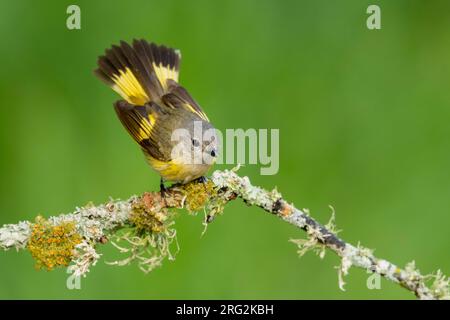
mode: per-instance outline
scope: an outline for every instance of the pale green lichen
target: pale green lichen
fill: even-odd
[[[307,239],[290,239],[289,241],[297,245],[298,247],[297,253],[298,253],[300,257],[307,253],[308,251],[312,251],[318,255],[322,259],[324,258],[326,251],[327,246],[323,244],[324,240],[325,240],[321,230],[318,228],[314,228],[310,226],[307,229]],[[336,234],[341,231],[336,228],[335,222],[335,213],[334,208],[330,205],[331,212],[331,216],[328,222],[324,227],[330,232]],[[304,215],[309,215],[309,209],[303,209]]]
[[[329,232],[334,234],[336,235],[342,231],[343,230],[338,229],[335,222],[335,210],[333,206],[329,205],[329,207],[331,211],[331,216],[325,227]]]
[[[175,254],[178,252],[179,248],[176,238],[176,230],[168,227],[164,231],[155,233],[156,232],[147,232],[137,235],[135,230],[130,230],[122,234],[118,234],[114,235],[112,243],[120,252],[128,255],[126,258],[110,262],[106,264],[121,266],[129,265],[132,261],[137,261],[139,267],[145,274],[151,271],[156,267],[160,266],[162,262],[166,257],[170,260],[174,260],[174,255],[171,248],[172,243],[175,242],[176,246],[176,250]],[[122,242],[126,243],[124,247],[118,244]]]
[[[410,261],[405,267],[402,275],[403,275],[404,282],[400,282],[404,286],[416,286],[416,293],[423,299],[429,299],[450,300],[450,282],[448,277],[447,277],[439,270],[435,273],[424,275],[421,274],[419,270],[415,265],[415,261]]]
[[[307,232],[307,239],[290,239],[289,241],[297,245],[298,248],[297,253],[301,257],[309,251],[313,251],[315,253],[321,258],[323,258],[325,254],[325,246],[320,242],[322,239],[322,235],[319,229],[314,229],[316,228],[309,227],[306,232]]]
[[[430,289],[433,295],[439,299],[444,300],[450,300],[450,282],[449,278],[444,275],[441,271],[442,270],[438,270],[435,274],[432,274],[430,278],[434,281],[430,287]]]
[[[146,273],[152,271],[155,267],[160,266],[162,262],[166,257],[170,260],[174,260],[174,255],[171,251],[171,243],[176,242],[176,253],[179,248],[176,239],[176,231],[173,227],[174,223],[173,219],[174,213],[162,207],[152,198],[157,195],[149,193],[138,199],[132,205],[129,217],[130,228],[124,231],[113,234],[111,243],[122,253],[128,254],[126,258],[106,263],[111,265],[124,266],[129,264],[134,261],[137,261],[139,268]],[[125,245],[119,245],[119,243],[125,243]]]

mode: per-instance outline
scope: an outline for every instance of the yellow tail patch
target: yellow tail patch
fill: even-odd
[[[118,93],[128,102],[135,105],[143,105],[150,100],[148,96],[135,76],[132,71],[128,68],[126,68],[125,71],[119,69],[120,75],[114,74],[112,80],[114,81],[115,85],[112,86],[113,90],[114,90]]]
[[[164,66],[161,62],[157,65],[158,64],[154,63],[152,65],[156,75],[163,88],[163,89],[166,93],[168,89],[168,84],[167,80],[171,79],[178,83],[179,73],[175,66],[167,65]],[[178,51],[177,54],[179,55]]]

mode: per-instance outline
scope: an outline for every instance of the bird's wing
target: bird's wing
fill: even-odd
[[[165,121],[162,119],[156,119],[165,115],[161,112],[157,112],[158,108],[155,104],[155,109],[148,105],[142,106],[137,106],[130,104],[127,101],[121,100],[116,102],[114,106],[118,117],[122,124],[133,138],[141,147],[146,156],[150,156],[157,160],[165,162],[170,161],[170,156],[166,155],[162,152],[163,148],[160,144],[160,140],[155,133],[155,125],[156,121]]]
[[[174,108],[183,108],[188,111],[192,112],[205,121],[210,122],[207,116],[201,108],[190,95],[185,88],[184,88],[177,83],[173,81],[168,81],[169,85],[169,92],[162,96],[161,100],[168,106]]]

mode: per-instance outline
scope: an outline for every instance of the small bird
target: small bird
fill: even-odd
[[[116,101],[114,105],[116,113],[122,124],[128,132],[140,146],[150,166],[161,175],[161,191],[165,191],[164,181],[184,184],[195,179],[204,179],[204,176],[215,161],[218,151],[218,140],[213,126],[201,108],[184,88],[178,84],[181,55],[179,51],[142,40],[133,40],[132,46],[124,41],[106,50],[105,55],[98,57],[98,67],[93,73],[115,91],[122,96],[123,100]]]

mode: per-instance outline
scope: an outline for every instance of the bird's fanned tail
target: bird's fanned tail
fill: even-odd
[[[179,65],[181,57],[179,51],[152,43],[150,44],[144,40],[134,40],[132,46],[122,40],[119,46],[115,45],[105,51],[105,55],[99,57],[98,62],[98,67],[94,72],[97,76],[130,103],[136,105],[143,105],[148,102],[153,101],[158,101],[161,96],[168,92],[171,81],[178,82]]]

